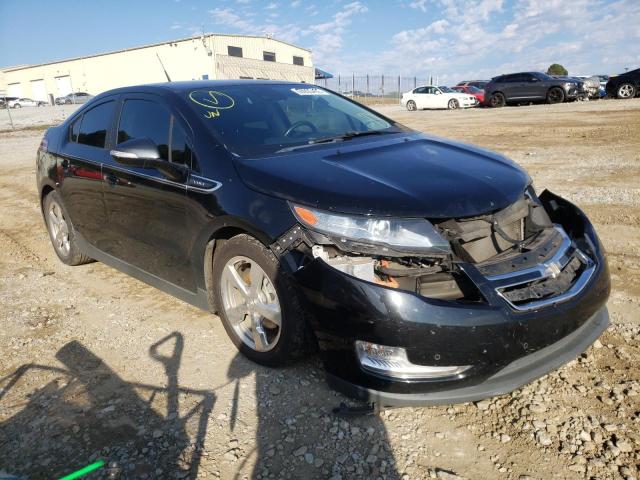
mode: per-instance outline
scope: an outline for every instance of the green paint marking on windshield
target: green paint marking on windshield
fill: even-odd
[[[99,460],[85,467],[70,474],[60,478],[59,480],[73,480],[78,478],[98,469],[103,467],[106,463],[102,460]]]
[[[205,118],[216,118],[220,116],[220,110],[224,110],[232,108],[235,106],[235,102],[233,98],[222,92],[210,90],[197,90],[189,93],[188,97],[193,102],[202,107],[206,108],[207,110],[204,114]]]

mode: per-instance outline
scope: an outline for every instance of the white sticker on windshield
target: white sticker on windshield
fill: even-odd
[[[326,91],[318,88],[292,88],[291,91],[299,95],[305,96],[308,95],[328,95],[330,94]]]

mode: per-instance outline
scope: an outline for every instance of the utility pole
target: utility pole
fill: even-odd
[[[12,130],[15,130],[14,123],[13,125],[12,117],[10,112],[9,103],[5,95],[5,104],[6,108],[9,118]]]

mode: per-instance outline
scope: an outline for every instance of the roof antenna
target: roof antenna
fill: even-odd
[[[156,53],[156,55],[161,65],[166,77],[168,82],[172,82],[171,81],[170,77],[165,68],[163,64],[161,59],[160,58],[158,53]]]

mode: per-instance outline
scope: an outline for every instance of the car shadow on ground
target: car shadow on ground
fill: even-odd
[[[24,408],[0,423],[0,469],[29,478],[58,478],[99,460],[105,460],[106,466],[84,478],[197,478],[208,419],[216,400],[212,391],[181,388],[178,383],[178,372],[184,344],[182,334],[174,332],[150,347],[149,355],[163,365],[167,378],[165,387],[126,382],[98,357],[77,341],[68,342],[55,355],[65,368],[28,364],[22,366],[9,376],[0,379],[0,410],[13,410],[17,405],[4,403],[14,401],[11,391],[19,382],[44,384],[30,394]],[[189,405],[178,405],[182,398],[189,399]],[[160,352],[169,349],[170,353],[164,357]]]

